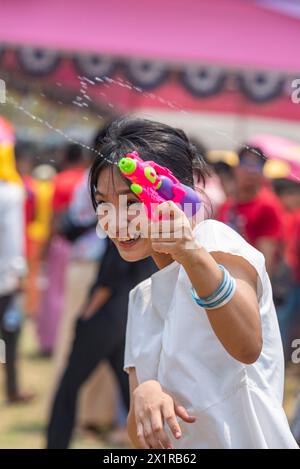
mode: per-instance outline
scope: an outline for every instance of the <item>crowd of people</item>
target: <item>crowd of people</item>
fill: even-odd
[[[0,333],[6,344],[6,392],[8,403],[28,402],[35,396],[21,389],[18,380],[18,338],[22,325],[22,315],[29,317],[35,326],[38,350],[41,355],[54,358],[59,363],[49,410],[46,435],[48,448],[64,448],[69,446],[76,420],[76,413],[79,390],[102,362],[108,362],[117,380],[119,391],[114,421],[116,427],[125,427],[124,416],[129,408],[128,375],[123,371],[128,295],[133,287],[158,270],[151,258],[129,263],[123,260],[112,242],[96,234],[96,218],[88,190],[88,173],[95,154],[87,155],[78,144],[68,144],[64,149],[64,157],[59,165],[40,164],[34,159],[31,145],[16,144],[13,128],[3,118],[0,133]],[[201,181],[194,181],[205,192],[209,217],[217,219],[234,229],[250,244],[263,253],[267,271],[271,280],[284,351],[286,365],[292,360],[293,340],[300,335],[300,162],[299,172],[269,180],[264,171],[266,158],[261,149],[244,145],[232,152],[208,152],[198,141],[194,141],[209,165],[210,171],[204,187]],[[300,403],[293,425],[296,439],[300,441]],[[94,139],[94,146],[97,150],[103,136],[102,128]],[[68,285],[68,269],[73,266],[73,281]],[[106,386],[102,375],[100,386]],[[97,397],[94,392],[92,406]]]

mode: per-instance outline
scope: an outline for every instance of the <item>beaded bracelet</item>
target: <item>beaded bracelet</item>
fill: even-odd
[[[219,269],[223,271],[223,278],[221,283],[217,290],[210,295],[202,298],[198,296],[193,286],[191,288],[193,298],[197,304],[205,309],[215,309],[225,305],[231,300],[235,292],[236,288],[236,280],[232,277],[228,271],[223,265],[219,264]]]

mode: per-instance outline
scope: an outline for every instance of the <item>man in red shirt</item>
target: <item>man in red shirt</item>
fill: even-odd
[[[300,329],[300,236],[300,183],[298,182],[286,179],[280,179],[273,181],[274,188],[280,199],[286,211],[284,219],[284,233],[285,255],[287,263],[291,270],[291,284],[286,296],[285,301],[282,306],[278,309],[278,317],[286,358],[290,360],[292,351],[291,344],[294,339],[299,337]]]
[[[234,175],[236,182],[236,191],[235,196],[228,199],[225,202],[220,208],[217,218],[230,226],[238,232],[251,244],[263,253],[265,257],[267,270],[270,276],[272,273],[280,241],[282,238],[282,209],[279,201],[274,193],[268,188],[267,183],[263,175],[263,167],[265,162],[265,158],[259,148],[249,148],[245,146],[239,152],[239,165],[234,168]]]
[[[291,269],[292,275],[291,284],[284,303],[278,310],[278,316],[286,360],[291,360],[292,353],[295,349],[294,339],[298,339],[300,332],[300,169],[299,172],[299,180],[278,179],[274,181],[273,186],[287,212],[285,218],[285,236],[286,258]],[[294,415],[291,422],[291,430],[299,445],[300,443],[300,389],[298,393]],[[296,345],[298,348],[298,341]]]

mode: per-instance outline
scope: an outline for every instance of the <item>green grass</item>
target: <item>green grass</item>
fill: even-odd
[[[26,391],[36,393],[35,399],[27,404],[23,404],[7,405],[4,389],[4,365],[0,364],[0,448],[43,448],[45,445],[45,439],[44,435],[47,418],[47,408],[49,396],[49,391],[52,381],[52,366],[51,359],[39,357],[37,351],[35,332],[33,324],[27,320],[24,326],[20,343],[20,358],[19,362],[20,378],[20,387]],[[108,447],[105,441],[99,437],[92,436],[91,434],[80,434],[76,433],[72,443],[72,448],[95,448]]]

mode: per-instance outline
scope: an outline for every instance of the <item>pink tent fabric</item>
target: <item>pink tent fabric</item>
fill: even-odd
[[[2,0],[1,5],[1,19],[0,42],[12,44],[40,46],[69,51],[93,52],[116,55],[166,59],[174,61],[189,61],[239,67],[251,67],[296,72],[300,71],[300,55],[297,47],[300,42],[300,19],[262,7],[265,2],[242,0],[163,0],[111,0],[107,1],[84,0],[41,2],[37,0]]]
[[[289,162],[294,162],[300,164],[300,148],[299,144],[293,141],[286,138],[274,135],[266,134],[260,134],[252,137],[249,142],[249,146],[254,146],[260,147],[265,154],[269,157],[275,159],[281,159],[285,160]]]
[[[250,146],[262,148],[261,149],[263,152],[269,159],[274,160],[283,161],[289,164],[289,173],[288,178],[296,181],[300,183],[300,145],[293,141],[286,138],[274,135],[264,134],[260,134],[252,137],[248,143]]]

